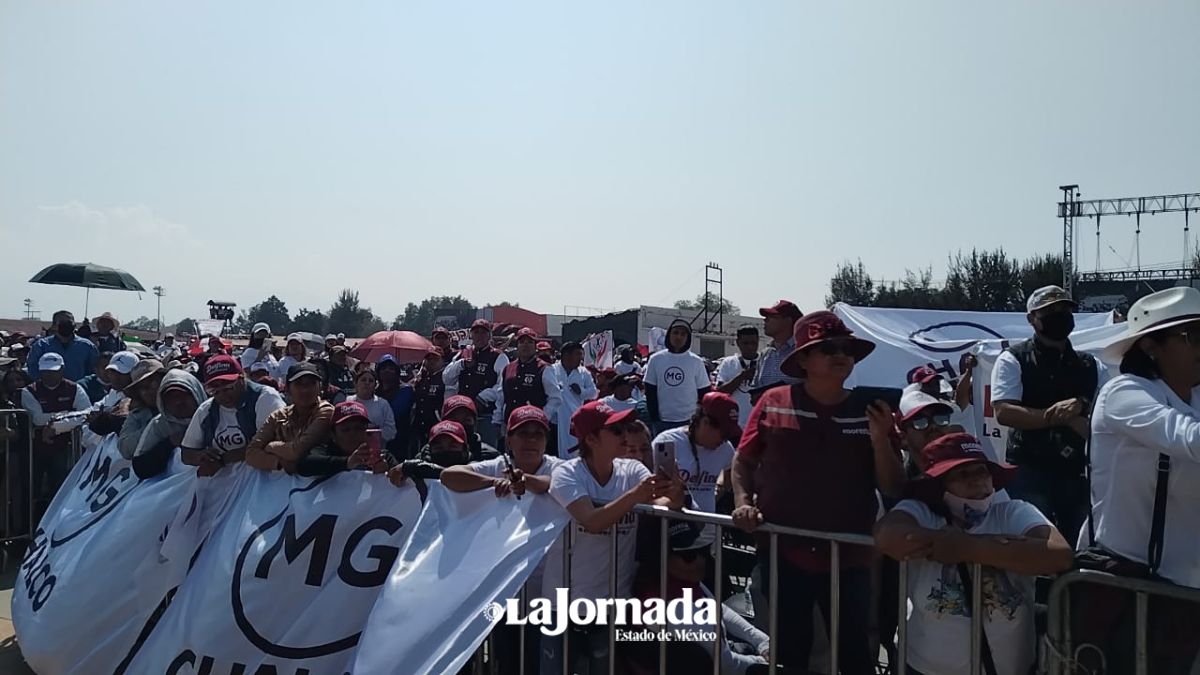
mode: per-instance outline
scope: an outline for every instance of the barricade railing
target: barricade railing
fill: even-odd
[[[1072,633],[1071,590],[1076,586],[1092,585],[1122,590],[1134,596],[1134,675],[1149,675],[1149,601],[1151,597],[1168,598],[1194,603],[1200,611],[1200,590],[1158,581],[1119,576],[1091,570],[1077,570],[1060,575],[1052,584],[1048,599],[1048,623],[1044,642],[1042,672],[1054,675],[1098,672],[1080,665],[1081,658],[1089,653],[1098,657],[1103,673],[1110,673],[1103,655],[1112,644],[1077,643]]]
[[[17,408],[0,409],[0,425],[13,430],[18,429],[22,416],[24,420],[24,431],[25,441],[20,448],[13,448],[13,439],[7,439],[4,443],[4,471],[5,477],[4,496],[4,536],[0,543],[5,546],[5,553],[7,554],[7,545],[17,541],[29,539],[32,527],[34,513],[33,466],[33,435],[35,431],[29,411]],[[17,504],[18,492],[15,488],[20,479],[13,471],[13,452],[23,453],[25,464],[26,489],[24,495],[25,518],[23,527],[18,528],[15,521],[15,509],[21,506]],[[10,420],[18,421],[17,425],[9,424]],[[17,533],[17,529],[24,530]],[[5,567],[7,562],[5,554]]]
[[[779,656],[779,577],[778,550],[781,537],[795,537],[829,542],[831,561],[829,635],[830,650],[829,673],[839,673],[839,646],[841,639],[841,546],[875,546],[873,537],[861,534],[824,532],[764,523],[755,530],[766,535],[769,541],[767,599],[768,670],[773,675],[777,672]],[[634,508],[639,516],[659,519],[659,576],[660,591],[665,599],[668,579],[669,521],[684,521],[713,527],[715,532],[713,544],[717,549],[714,558],[714,588],[709,589],[720,607],[725,581],[721,547],[726,529],[735,528],[731,516],[686,510],[678,511],[659,506],[640,505]],[[982,565],[972,563],[970,654],[970,675],[980,675],[982,643]],[[906,672],[908,603],[907,582],[909,572],[907,563],[900,561],[897,627],[897,662],[892,664],[892,672],[902,675]],[[562,586],[570,589],[576,523],[570,522],[563,535]],[[618,529],[615,524],[606,531],[610,537],[608,579],[610,597],[617,598],[618,570]],[[722,672],[723,624],[718,610],[715,635],[711,648],[712,672],[717,675]],[[531,670],[525,643],[526,630],[537,630],[521,624],[517,663],[521,673],[537,672],[536,663]],[[608,621],[607,672],[616,673],[616,622]],[[569,630],[561,638],[562,674],[572,674]],[[669,673],[667,641],[658,641],[658,664],[660,673]],[[483,663],[478,657],[485,651],[495,656],[494,631],[477,656],[476,663]],[[528,588],[521,588],[521,612],[528,612]],[[549,558],[546,564],[561,564]],[[494,656],[488,659],[495,666]]]

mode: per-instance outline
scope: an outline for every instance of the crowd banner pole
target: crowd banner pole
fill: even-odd
[[[970,669],[971,675],[980,675],[981,670],[982,624],[982,566],[978,563],[972,563],[971,614],[970,657]]]
[[[893,670],[898,675],[906,675],[907,647],[908,598],[907,591],[909,569],[907,561],[899,561],[898,583],[899,591],[898,595],[897,650],[897,661]]]
[[[720,611],[723,605],[723,528],[719,523],[715,526],[714,579],[714,586],[713,593]],[[716,623],[715,638],[713,645],[713,675],[720,675],[721,669],[721,650],[723,626],[723,622],[719,611]]]
[[[609,529],[610,534],[609,559],[609,597],[617,599],[617,571],[618,549],[618,533],[619,529],[617,524],[613,524]],[[615,652],[616,622],[609,616],[608,627],[608,675],[615,675]]]
[[[1147,592],[1137,591],[1136,596],[1136,619],[1135,623],[1136,649],[1135,675],[1148,675],[1148,624],[1147,620],[1148,608],[1148,596]]]
[[[768,663],[769,675],[776,675],[777,671],[778,647],[778,640],[779,636],[778,623],[778,534],[772,531],[769,535],[769,559],[768,620],[769,656]]]
[[[661,597],[665,599],[667,595],[667,568],[669,528],[668,517],[664,514],[660,514],[660,585]],[[659,674],[667,674],[667,650],[665,641],[659,641]]]

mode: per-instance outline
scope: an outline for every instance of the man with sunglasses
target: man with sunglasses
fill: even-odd
[[[732,514],[734,525],[751,532],[762,522],[828,532],[871,534],[878,508],[876,490],[896,498],[904,488],[905,476],[898,449],[894,444],[894,415],[886,403],[854,395],[844,387],[856,364],[873,352],[875,344],[855,336],[832,311],[817,311],[794,323],[795,350],[781,363],[782,374],[803,379],[802,383],[768,389],[758,400],[745,427],[732,468],[735,508]],[[814,602],[830,625],[831,553],[828,542],[780,536],[776,590],[780,662],[794,669],[806,667],[812,647]],[[843,546],[840,550],[840,659],[842,675],[873,675],[874,657],[869,648],[872,552],[863,547]],[[756,586],[768,594],[772,559],[769,538],[759,537]],[[767,616],[767,607],[758,606],[756,616]]]
[[[1085,472],[1092,401],[1103,378],[1101,367],[1092,355],[1075,352],[1069,339],[1074,327],[1075,302],[1061,287],[1049,286],[1034,291],[1027,300],[1028,320],[1034,331],[1034,337],[1014,345],[998,357],[992,376],[991,397],[997,423],[1009,427],[1006,460],[1018,468],[1016,478],[1009,487],[1010,496],[1033,503],[1052,521],[1073,545],[1091,504]]]
[[[264,425],[271,414],[286,405],[278,391],[246,380],[239,360],[225,354],[217,354],[208,358],[204,366],[204,387],[210,398],[199,405],[185,433],[181,447],[181,458],[184,463],[200,467],[199,475],[212,475],[224,465],[243,460],[248,443]]]

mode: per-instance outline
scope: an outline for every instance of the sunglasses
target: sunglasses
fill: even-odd
[[[922,431],[927,429],[931,426],[942,428],[950,426],[950,415],[945,413],[940,413],[936,414],[919,416],[910,420],[906,425],[915,430]]]
[[[830,340],[821,343],[814,347],[814,351],[827,356],[842,355],[853,356],[852,349],[852,343],[848,340]]]

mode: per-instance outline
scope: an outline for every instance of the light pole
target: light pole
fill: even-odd
[[[153,291],[157,298],[157,331],[159,340],[161,340],[163,333],[161,319],[161,299],[165,294],[165,290],[161,285],[153,287]]]

